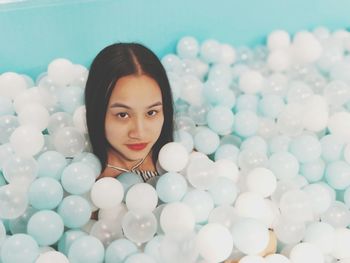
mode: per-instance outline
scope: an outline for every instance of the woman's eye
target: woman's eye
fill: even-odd
[[[157,114],[157,111],[155,110],[151,110],[150,112],[149,110],[147,114],[150,116],[153,116]]]
[[[128,114],[125,112],[120,112],[122,113],[118,113],[117,116],[124,119],[128,117]]]

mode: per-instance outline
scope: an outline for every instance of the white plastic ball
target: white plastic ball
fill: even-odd
[[[61,86],[65,86],[72,82],[74,79],[75,75],[74,66],[70,60],[62,58],[60,58],[53,60],[48,66],[48,77],[55,83]]]
[[[124,190],[122,185],[119,181],[114,178],[110,177],[104,177],[96,181],[91,190],[91,199],[94,204],[95,205],[100,208],[105,209],[111,208],[116,206],[120,204],[123,199],[124,195]]]
[[[27,104],[21,108],[21,109],[18,113],[18,119],[21,125],[30,125],[34,126],[41,131],[42,131],[47,128],[49,120],[49,113],[46,109],[46,108],[39,104],[35,103],[30,103],[32,104]]]
[[[335,243],[335,228],[333,227],[329,224],[322,222],[313,222],[307,226],[304,238],[304,242],[312,243],[313,244],[320,248],[323,253],[325,254],[329,254],[333,251]]]
[[[212,39],[208,39],[201,44],[200,49],[200,55],[202,59],[206,62],[211,63],[217,62],[218,58],[220,57],[221,49],[220,43],[217,41]]]
[[[40,151],[44,145],[44,139],[43,135],[40,130],[33,126],[29,125],[22,125],[15,129],[11,136],[10,137],[10,141],[11,145],[16,153],[20,155],[28,156],[32,156],[40,152]]]
[[[349,245],[348,245],[350,241],[350,229],[346,228],[337,228],[335,231],[335,237],[334,250],[332,251],[332,255],[337,258],[339,259],[343,259],[350,258],[350,254]]]
[[[180,171],[185,168],[189,158],[189,155],[186,149],[181,143],[175,142],[170,142],[162,147],[159,153],[159,157],[158,159],[161,166],[164,170],[171,172],[176,172]]]
[[[298,62],[303,64],[315,62],[318,58],[319,59],[322,53],[322,46],[315,36],[314,36],[309,32],[303,31],[299,31],[294,37],[293,41],[292,48],[294,55],[294,59]]]
[[[230,65],[234,63],[236,60],[236,52],[234,48],[231,45],[227,44],[222,44],[221,47],[220,58],[218,62],[224,64]]]
[[[82,133],[86,134],[88,131],[87,132],[86,115],[86,110],[85,105],[78,107],[75,111],[73,115],[73,122],[75,127]]]
[[[262,167],[258,167],[249,172],[246,178],[247,188],[250,191],[255,192],[260,194],[264,197],[267,197],[271,195],[276,189],[277,185],[277,181],[276,177],[271,170]]]
[[[239,80],[239,88],[244,92],[248,94],[255,94],[259,92],[260,92],[263,87],[264,81],[264,79],[261,73],[257,71],[253,70],[249,70],[249,71],[244,72],[241,76]]]
[[[291,60],[290,55],[288,51],[283,49],[279,49],[271,52],[268,57],[267,63],[269,67],[272,71],[279,72],[287,70],[290,66],[291,64]]]
[[[311,263],[309,262],[318,263],[324,263],[324,257],[320,249],[314,245],[310,243],[301,243],[296,245],[291,251],[290,256],[290,260],[294,263]]]
[[[214,168],[216,173],[218,177],[225,177],[232,180],[232,181],[236,183],[238,180],[240,175],[238,167],[236,163],[229,159],[221,159],[214,162]]]
[[[268,35],[267,41],[267,45],[270,50],[283,49],[287,48],[289,47],[291,43],[291,39],[289,34],[287,31],[281,30],[277,30],[272,32]]]
[[[46,262],[55,263],[69,263],[68,259],[63,253],[55,251],[49,251],[40,255],[35,262],[36,263],[48,263]]]
[[[233,246],[233,240],[232,235],[228,229],[218,224],[213,223],[209,223],[202,227],[199,232],[197,236],[197,243],[200,255],[205,259],[210,262],[219,262],[225,260],[231,253]]]
[[[250,218],[243,218],[236,222],[232,228],[233,243],[239,250],[246,254],[251,255],[256,255],[262,252],[267,246],[269,242],[269,233],[268,228],[258,221]]]
[[[350,126],[350,113],[348,112],[343,111],[341,112],[337,112],[330,116],[328,124],[328,128],[331,133],[337,136],[343,140],[345,142],[350,142],[350,132],[349,134]]]
[[[161,227],[165,234],[180,237],[186,235],[192,231],[193,231],[195,224],[195,217],[189,206],[183,203],[178,202],[174,202],[166,205],[163,209],[160,216],[160,223]]]
[[[138,183],[130,187],[130,188],[127,193],[126,196],[125,200],[128,210],[135,212],[141,213],[152,212],[156,207],[158,202],[158,198],[156,190],[150,185],[146,183]]]
[[[290,263],[290,261],[286,256],[279,254],[270,254],[265,257],[265,263]]]
[[[7,72],[0,75],[0,96],[9,98],[13,100],[17,96],[19,95],[27,89],[27,84],[23,76],[13,72]]]
[[[239,261],[239,263],[266,263],[265,259],[262,256],[249,255],[242,257]]]

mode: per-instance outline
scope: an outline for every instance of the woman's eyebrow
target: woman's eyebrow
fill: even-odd
[[[124,104],[116,102],[117,103],[113,103],[110,107],[111,108],[118,107],[127,108],[125,109],[130,109],[132,108]]]
[[[147,107],[147,108],[151,108],[157,106],[161,106],[162,104],[162,102],[157,102],[153,104]]]
[[[119,107],[125,108],[127,109],[131,109],[131,107],[127,105],[121,103],[115,102],[117,103],[113,103],[110,107],[110,108]],[[160,106],[163,104],[160,102],[156,102],[146,108],[151,108],[156,106]]]

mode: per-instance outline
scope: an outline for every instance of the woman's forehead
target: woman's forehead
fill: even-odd
[[[147,107],[153,104],[158,102],[162,102],[162,96],[160,88],[155,80],[145,75],[138,76],[130,75],[132,76],[121,77],[116,83],[112,91],[109,104],[120,103],[125,104],[131,107],[136,106],[142,106]]]

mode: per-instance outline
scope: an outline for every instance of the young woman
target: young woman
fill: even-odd
[[[85,98],[87,125],[93,151],[102,163],[102,173],[97,179],[107,176],[115,177],[123,172],[131,171],[140,175],[145,182],[150,178],[158,175],[156,168],[159,150],[167,143],[173,141],[173,102],[169,82],[162,64],[154,53],[140,44],[128,43],[121,43],[111,45],[103,49],[92,62],[85,90]],[[263,253],[265,255],[275,250],[274,238],[271,238],[269,246]],[[95,212],[91,218],[98,219]]]
[[[102,172],[98,179],[107,176],[115,177],[123,172],[130,171],[137,173],[146,181],[150,178],[157,175],[156,165],[159,151],[163,145],[173,140],[173,101],[169,82],[162,64],[154,53],[143,45],[134,43],[118,43],[106,47],[96,56],[91,65],[85,91],[86,114],[88,131],[93,151],[102,163]]]

